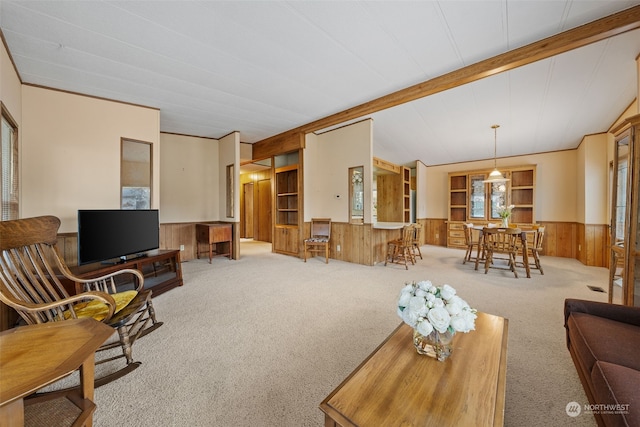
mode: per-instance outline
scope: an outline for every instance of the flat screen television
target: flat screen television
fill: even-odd
[[[84,264],[96,262],[105,262],[113,263],[122,262],[135,257],[146,255],[146,251],[157,249],[159,245],[159,211],[155,210],[78,210],[78,252],[79,264]]]

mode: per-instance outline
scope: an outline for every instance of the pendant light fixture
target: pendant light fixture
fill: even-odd
[[[502,173],[497,169],[497,129],[501,126],[496,124],[491,126],[492,129],[494,129],[494,169],[489,175],[488,179],[484,180],[483,182],[493,183],[497,183],[509,181],[509,179],[504,177]]]

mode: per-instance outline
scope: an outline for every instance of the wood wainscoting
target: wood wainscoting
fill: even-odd
[[[330,258],[342,261],[372,266],[374,263],[373,249],[379,245],[372,240],[373,230],[371,224],[353,224],[341,222],[332,222],[330,244]],[[310,236],[310,222],[304,222],[304,237]]]
[[[610,235],[610,226],[601,224],[578,224],[577,229],[578,246],[577,253],[577,259],[584,264],[588,266],[609,267],[610,259],[609,247]]]
[[[586,224],[570,222],[554,222],[540,221],[539,224],[545,226],[545,236],[543,242],[543,255],[571,258],[575,258],[585,265],[608,268],[609,260],[608,252],[609,226],[600,224]]]
[[[184,245],[184,249],[181,253],[181,259],[183,262],[197,258],[197,250],[196,229],[195,225],[198,223],[215,223],[232,224],[232,259],[238,259],[239,255],[239,244],[240,240],[239,233],[240,222],[235,222],[231,223],[227,222],[213,221],[199,221],[201,222],[179,223],[164,223],[160,225],[160,249],[179,249],[181,245]]]
[[[586,224],[571,222],[538,221],[538,224],[545,226],[545,236],[543,242],[543,255],[571,258],[575,258],[585,265],[608,268],[609,260],[609,225],[599,224]],[[423,226],[422,240],[424,244],[440,246],[446,246],[446,219],[435,218],[417,219],[417,222]]]
[[[182,244],[185,250],[181,251],[180,257],[182,262],[197,258],[197,246],[195,224],[200,223],[217,223],[217,221],[200,221],[202,222],[178,223],[166,223],[160,224],[160,245],[159,249],[179,249]],[[77,233],[59,233],[57,243],[58,249],[68,267],[78,265],[77,240]],[[239,249],[239,223],[231,223],[233,228],[232,233],[233,242],[232,255],[232,259],[238,259]]]
[[[434,218],[430,218],[426,219],[418,219],[415,221],[423,227],[421,239],[423,244],[442,246],[446,247],[447,243],[446,239],[447,237],[446,219]]]
[[[609,226],[601,224],[584,224],[572,222],[560,222],[540,221],[539,224],[546,227],[542,255],[575,258],[585,265],[608,268],[609,260]],[[384,260],[387,242],[400,237],[400,230],[389,230],[373,229],[371,224],[355,224],[332,222],[330,258],[353,263],[372,266]],[[180,256],[183,262],[196,258],[196,245],[195,222],[160,224],[160,249],[179,249],[181,244],[185,246]],[[440,246],[446,247],[446,219],[417,219],[418,224],[422,225],[421,244]],[[77,266],[77,233],[60,233],[58,237],[58,248],[68,266]],[[237,259],[239,252],[239,223],[233,223],[233,259]],[[311,223],[305,223],[305,236],[309,235]],[[339,244],[340,251],[336,250]]]

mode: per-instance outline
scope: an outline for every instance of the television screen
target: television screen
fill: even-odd
[[[155,210],[78,210],[78,252],[79,264],[84,264],[120,258],[124,260],[128,255],[138,255],[150,250],[157,249],[159,245],[159,211]]]

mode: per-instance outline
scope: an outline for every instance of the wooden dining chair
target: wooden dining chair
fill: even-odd
[[[331,224],[331,218],[312,218],[311,223],[311,228],[310,237],[304,240],[304,262],[307,261],[308,254],[321,253],[325,255],[325,263],[328,263],[330,248]]]
[[[518,274],[516,270],[516,258],[518,250],[518,242],[521,238],[521,230],[517,228],[500,228],[486,227],[483,229],[485,258],[485,274],[492,268],[501,268],[494,262],[503,259],[507,261],[507,268],[514,273],[514,277],[518,278]]]
[[[542,247],[545,231],[545,226],[538,226],[535,231],[534,238],[532,244],[527,246],[528,252],[529,264],[530,268],[537,269],[539,270],[541,275],[545,275],[540,261],[540,254],[542,251]]]
[[[467,261],[471,261],[474,249],[478,252],[479,239],[474,239],[473,227],[474,227],[473,223],[466,223],[462,226],[464,226],[464,232],[466,251],[463,261],[464,265]]]
[[[89,317],[112,326],[118,334],[117,340],[109,340],[99,348],[100,352],[121,347],[121,354],[106,353],[105,357],[96,360],[96,365],[122,358],[126,358],[126,365],[120,369],[95,380],[96,387],[112,381],[137,368],[142,363],[133,361],[132,346],[137,339],[158,328],[163,323],[157,321],[151,298],[151,290],[144,290],[144,276],[137,270],[125,269],[93,279],[81,279],[73,275],[59,255],[56,245],[60,220],[52,215],[6,221],[0,221],[0,301],[15,310],[27,325]],[[72,296],[62,282],[80,284],[85,290]],[[117,279],[123,279],[134,288],[126,291],[118,290],[116,283]]]
[[[422,235],[421,237],[422,231],[422,225],[418,224],[413,224],[413,228],[414,232],[413,235],[411,248],[414,260],[419,256],[421,260],[423,257],[421,253],[421,248],[420,250]]]
[[[413,224],[403,226],[401,238],[390,241],[387,245],[387,252],[385,258],[385,267],[388,262],[394,263],[403,264],[408,271],[409,262],[413,265],[415,265],[415,258],[413,250],[415,232]]]

